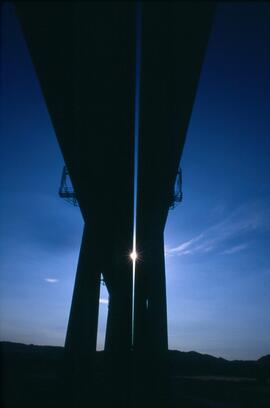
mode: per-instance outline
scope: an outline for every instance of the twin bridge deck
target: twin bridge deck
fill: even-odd
[[[82,405],[94,400],[94,391],[89,392],[89,383],[93,380],[92,359],[96,347],[100,274],[104,276],[110,297],[105,346],[108,356],[106,396],[108,403],[117,402],[119,407],[144,406],[167,406],[166,378],[167,323],[163,233],[194,99],[213,14],[214,4],[185,2],[173,3],[142,3],[138,9],[135,3],[73,2],[15,2],[17,12],[41,86],[55,132],[71,177],[85,224],[80,253],[65,346],[70,363],[78,374],[73,379],[79,389],[77,404]],[[139,128],[137,211],[137,249],[139,257],[136,267],[134,310],[134,341],[132,346],[132,263],[129,257],[133,243],[134,163],[134,146],[136,71],[136,46],[140,49]],[[132,363],[130,356],[131,347],[136,357]],[[136,34],[141,29],[141,37]]]

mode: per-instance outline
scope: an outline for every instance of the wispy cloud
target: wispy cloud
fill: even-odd
[[[241,244],[230,248],[223,251],[222,254],[224,254],[228,255],[236,253],[243,250],[247,248],[247,244]]]
[[[109,301],[109,300],[104,298],[100,298],[99,301],[100,304],[104,304],[108,305]]]
[[[184,242],[176,247],[171,249],[167,248],[166,251],[169,254],[175,254],[177,255],[182,254],[186,254],[190,253],[190,250],[188,248],[198,241],[203,238],[203,234],[201,234],[197,236],[185,242]]]
[[[178,246],[171,248],[165,247],[165,256],[180,256],[201,253],[207,253],[212,251],[225,244],[231,239],[243,239],[243,234],[256,231],[262,227],[268,226],[269,229],[270,223],[269,211],[261,208],[256,204],[246,204],[234,210],[230,215],[220,222],[215,224],[209,228],[192,238],[179,244]],[[239,244],[227,249],[223,251],[223,254],[232,254],[245,249],[248,244],[240,243]]]
[[[45,278],[45,281],[48,283],[55,283],[59,282],[59,279],[53,278]]]

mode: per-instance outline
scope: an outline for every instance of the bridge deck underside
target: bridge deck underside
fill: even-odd
[[[133,221],[135,67],[136,32],[135,2],[66,2],[64,6],[62,2],[16,2],[16,7],[51,118],[78,200],[85,224],[68,331],[68,343],[72,349],[94,351],[96,338],[100,272],[103,273],[110,295],[110,304],[106,340],[108,349],[115,351],[129,351],[131,347],[132,265],[128,256],[132,247]],[[214,9],[213,3],[173,2],[144,2],[142,8],[141,69],[137,210],[137,240],[139,256],[136,269],[135,296],[134,348],[140,351],[154,351],[152,362],[138,359],[136,388],[144,393],[147,373],[144,369],[147,363],[157,375],[153,377],[152,391],[159,388],[162,376],[158,370],[157,354],[167,350],[167,321],[163,233],[179,163],[191,114]],[[160,365],[165,374],[164,366]]]
[[[126,254],[132,247],[133,210],[133,179],[134,155],[133,151],[135,72],[135,5],[127,4],[80,2],[42,2],[17,2],[16,7],[47,105],[54,129],[73,183],[83,217],[104,250],[102,254],[104,262],[102,270],[107,279],[109,288],[114,275],[108,272],[106,264],[112,258],[119,240],[125,242]]]

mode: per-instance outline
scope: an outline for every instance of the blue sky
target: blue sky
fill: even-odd
[[[270,122],[270,52],[269,48],[270,6],[266,3],[221,3],[218,9],[202,72],[182,160],[184,201],[169,213],[165,234],[169,337],[170,348],[203,352],[231,359],[235,358],[252,359],[270,353],[270,254],[270,189],[269,184]],[[1,339],[28,343],[62,345],[64,341],[83,225],[80,211],[60,199],[57,194],[63,163],[61,154],[29,55],[11,6],[4,5],[2,18],[1,121],[1,141],[0,173],[1,177],[0,228],[0,257],[1,269],[0,292],[0,325]],[[101,346],[104,333],[107,304],[103,299],[100,305],[99,345]],[[101,298],[106,299],[106,289],[102,287]]]

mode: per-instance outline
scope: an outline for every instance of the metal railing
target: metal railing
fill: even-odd
[[[78,202],[77,199],[76,194],[71,183],[71,182],[68,171],[66,166],[63,167],[63,168],[60,185],[59,190],[59,196],[64,199],[68,202],[75,206],[78,206]]]

